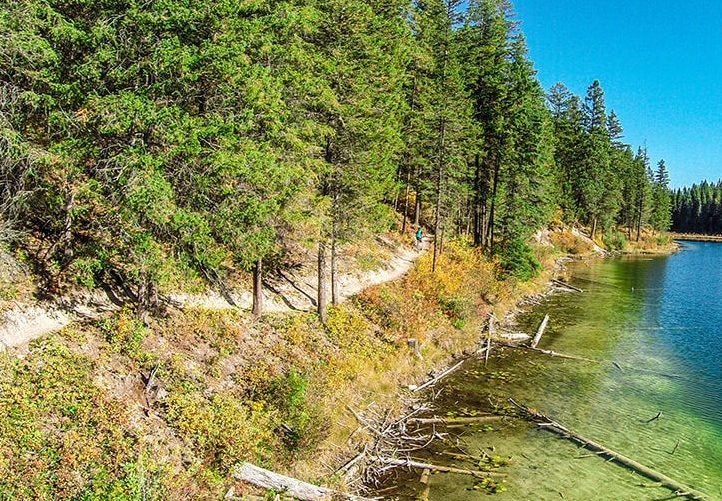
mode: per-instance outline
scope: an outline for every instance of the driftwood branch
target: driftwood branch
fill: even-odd
[[[657,420],[662,417],[662,411],[659,411],[654,417],[644,422],[646,423],[650,423]]]
[[[610,460],[626,467],[648,478],[673,491],[677,496],[697,500],[708,499],[706,495],[674,480],[667,476],[637,462],[598,443],[584,437],[570,430],[556,421],[509,398],[511,403],[518,407],[529,420],[536,423],[538,427],[547,430],[573,442],[580,444],[585,448],[598,453],[599,456],[605,456]]]
[[[369,499],[343,493],[308,483],[267,470],[248,463],[243,463],[234,470],[233,476],[236,480],[243,481],[264,489],[270,489],[283,492],[288,495],[303,501],[325,501],[333,499],[341,499],[351,501],[365,501]]]
[[[483,423],[497,421],[504,419],[504,416],[496,415],[487,415],[483,416],[457,417],[444,417],[422,418],[412,418],[407,421],[410,424],[417,424],[421,425],[426,424],[470,424]]]
[[[495,329],[495,317],[492,313],[489,318],[488,329],[487,343],[485,357],[484,366],[487,366],[492,347],[492,337],[494,333]]]
[[[550,356],[558,358],[575,360],[599,364],[611,364],[620,370],[628,370],[674,379],[679,379],[683,377],[676,374],[670,374],[642,368],[621,365],[615,361],[609,361],[594,359],[547,350],[511,343],[500,343],[504,346],[511,348],[529,350],[544,354]]]
[[[429,497],[430,489],[430,481],[431,473],[429,469],[424,469],[422,473],[420,478],[420,482],[423,487],[421,492],[418,497],[417,496],[418,501],[428,501]]]

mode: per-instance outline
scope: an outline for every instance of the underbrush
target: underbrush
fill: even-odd
[[[592,252],[593,248],[590,242],[577,236],[570,230],[565,228],[559,231],[552,232],[550,236],[552,244],[562,253],[573,255],[585,255]]]
[[[437,272],[431,272],[431,255],[420,256],[417,266],[400,280],[369,288],[351,301],[330,309],[327,325],[322,326],[313,313],[268,316],[259,322],[238,311],[191,310],[174,314],[146,327],[127,310],[34,344],[26,360],[4,360],[0,409],[2,496],[17,499],[49,499],[69,497],[84,499],[219,499],[233,485],[238,496],[246,492],[230,478],[234,466],[245,460],[315,482],[331,470],[320,465],[340,465],[351,434],[358,426],[348,408],[362,409],[373,403],[391,409],[398,408],[398,387],[417,382],[430,370],[477,345],[487,313],[512,304],[520,283],[500,280],[500,266],[463,242],[450,242],[439,259]],[[411,337],[421,343],[421,358],[406,346]],[[353,438],[363,440],[363,432]]]

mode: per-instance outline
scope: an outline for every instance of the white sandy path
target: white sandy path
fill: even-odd
[[[118,309],[107,297],[96,293],[83,300],[74,300],[72,307],[49,302],[40,302],[33,304],[19,304],[0,315],[0,349],[23,347],[33,340],[63,328],[71,323],[82,319],[97,318],[108,312]],[[368,287],[399,279],[410,269],[416,260],[424,251],[417,251],[407,248],[402,248],[397,250],[381,269],[361,274],[343,274],[339,275],[340,301],[346,300]],[[296,311],[311,311],[315,308],[316,287],[314,277],[304,277],[288,276],[289,280],[276,280],[271,286],[275,292],[264,290],[264,308],[266,312],[276,313]],[[234,306],[218,292],[195,296],[180,294],[171,295],[170,300],[180,307],[198,307],[210,309],[250,309],[252,304],[252,295],[249,290],[232,295]]]

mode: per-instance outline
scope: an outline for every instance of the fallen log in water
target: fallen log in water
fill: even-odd
[[[457,468],[431,464],[411,459],[400,459],[384,457],[372,457],[371,459],[383,464],[395,466],[412,468],[417,469],[435,471],[443,473],[450,473],[467,475],[480,478],[491,477],[507,477],[504,473],[481,471]]]
[[[542,337],[545,331],[550,318],[548,314],[546,314],[539,327],[536,334],[531,343],[531,348],[536,348]]]
[[[464,360],[462,360],[457,363],[451,367],[442,372],[442,373],[423,384],[419,386],[413,386],[409,388],[413,392],[418,392],[426,388],[434,385],[460,367],[464,362]]]
[[[370,501],[366,498],[338,492],[331,489],[314,485],[264,469],[249,463],[242,463],[234,471],[233,476],[236,480],[243,481],[264,489],[269,489],[282,492],[290,496],[303,501],[325,501],[333,499],[341,499],[351,501]]]
[[[560,280],[556,279],[552,278],[554,279],[551,279],[551,282],[559,286],[572,290],[576,292],[582,293],[585,292],[581,289],[564,282]]]
[[[428,501],[430,492],[430,469],[424,469],[422,473],[420,479],[420,483],[423,485],[422,490],[418,497],[417,496],[418,501]]]
[[[584,437],[570,430],[559,423],[539,412],[518,403],[512,399],[508,399],[512,404],[519,408],[528,419],[536,423],[538,427],[552,432],[562,437],[579,444],[585,448],[599,453],[599,456],[606,456],[610,460],[622,465],[648,478],[673,491],[676,496],[697,500],[703,500],[708,499],[706,495],[674,480],[667,476],[641,464],[598,443]]]
[[[502,420],[505,416],[495,415],[485,415],[483,416],[455,417],[444,417],[422,418],[412,418],[407,420],[407,423],[412,424],[468,424],[483,423]]]
[[[544,354],[553,357],[558,358],[575,360],[599,364],[611,364],[621,371],[628,370],[674,379],[681,379],[682,376],[675,374],[671,374],[640,368],[627,366],[625,367],[614,361],[609,361],[594,359],[547,350],[513,343],[501,343],[503,346],[511,348],[529,350]]]

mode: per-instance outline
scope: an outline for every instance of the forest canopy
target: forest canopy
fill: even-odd
[[[0,165],[3,199],[0,209],[0,239],[27,255],[51,292],[73,285],[122,287],[134,298],[141,313],[153,309],[159,295],[186,280],[220,284],[231,269],[262,272],[284,267],[299,248],[314,248],[323,269],[329,252],[332,270],[337,246],[362,234],[385,231],[398,224],[403,232],[423,224],[434,234],[434,257],[441,251],[442,240],[463,236],[500,260],[506,272],[527,279],[539,268],[528,242],[535,231],[555,220],[588,226],[592,237],[602,238],[622,227],[632,239],[647,225],[663,231],[669,226],[668,174],[662,162],[653,174],[647,151],[624,143],[620,118],[608,109],[601,83],[595,80],[581,98],[559,83],[546,93],[540,84],[511,4],[505,0],[343,0],[20,0],[0,6]]]

